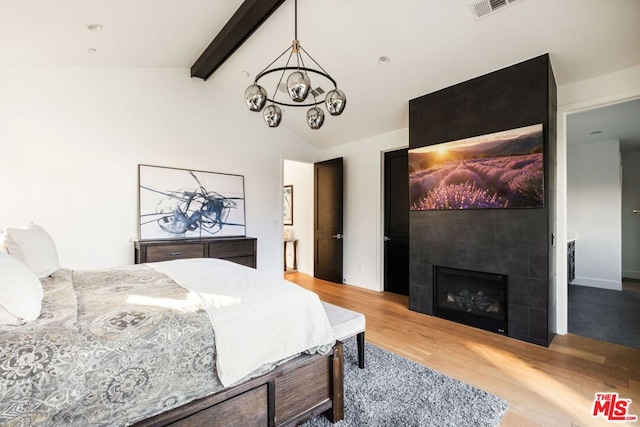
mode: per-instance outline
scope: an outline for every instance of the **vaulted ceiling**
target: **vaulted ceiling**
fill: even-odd
[[[309,130],[304,119],[304,109],[287,108],[281,125],[294,131],[320,148],[327,147],[395,130],[408,126],[408,100],[545,53],[549,52],[558,85],[564,85],[626,68],[640,65],[640,0],[519,0],[479,20],[474,19],[469,0],[404,0],[395,2],[372,0],[298,0],[298,35],[302,45],[337,81],[348,97],[347,109],[341,117],[327,117],[322,130]],[[244,2],[235,0],[4,0],[0,4],[0,65],[190,68]],[[223,86],[228,93],[237,94],[237,102],[243,102],[244,90],[258,73],[288,46],[293,38],[294,2],[286,1],[266,21],[213,75],[206,84]],[[93,32],[86,29],[90,23],[101,23],[103,31]],[[260,116],[247,111],[247,120],[263,120]],[[377,61],[382,55],[390,58],[388,64],[382,65]]]

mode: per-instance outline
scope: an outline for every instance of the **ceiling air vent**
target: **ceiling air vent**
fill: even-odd
[[[469,4],[475,19],[478,20],[483,18],[495,12],[516,2],[522,0],[482,0]]]
[[[316,97],[324,94],[325,90],[320,87],[311,90],[311,94]],[[283,93],[288,94],[287,84],[280,82],[277,89]]]

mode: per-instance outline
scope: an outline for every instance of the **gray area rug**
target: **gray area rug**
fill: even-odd
[[[333,426],[337,427],[348,427],[365,426],[369,427],[448,426],[498,426],[508,406],[506,401],[492,394],[449,377],[368,343],[366,345],[365,358],[366,368],[361,370],[357,365],[357,354],[355,337],[344,342],[345,366],[345,419]],[[328,427],[333,425],[323,416],[319,416],[302,425],[306,427]]]

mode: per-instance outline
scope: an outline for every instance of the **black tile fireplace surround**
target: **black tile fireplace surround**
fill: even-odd
[[[429,315],[434,315],[433,270],[435,266],[508,275],[508,327],[505,332],[508,337],[545,346],[550,344],[555,326],[555,278],[556,274],[555,249],[551,236],[555,233],[557,170],[556,138],[557,92],[549,55],[543,55],[413,99],[409,103],[409,149],[418,148],[541,123],[544,137],[544,207],[528,209],[494,209],[426,211],[409,211],[410,270],[409,309]]]
[[[435,316],[505,335],[508,331],[508,300],[507,296],[508,288],[508,275],[473,271],[434,266],[433,271],[433,312]]]
[[[454,269],[500,274],[508,277],[508,298],[507,302],[508,326],[504,333],[510,337],[542,345],[548,345],[548,301],[549,293],[548,276],[547,225],[546,212],[541,209],[509,210],[488,210],[459,211],[410,212],[410,285],[409,308],[414,311],[434,316],[434,265]]]

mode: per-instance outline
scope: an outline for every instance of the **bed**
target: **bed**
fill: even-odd
[[[26,319],[31,313],[25,313],[13,324],[0,324],[0,425],[115,425],[158,426],[162,425],[277,426],[295,425],[323,413],[334,423],[343,417],[343,368],[342,345],[327,335],[328,320],[309,315],[318,308],[325,315],[317,296],[289,282],[272,279],[258,271],[222,260],[205,259],[173,261],[88,271],[75,271],[58,268],[37,280],[43,290],[38,318]],[[12,255],[0,253],[1,285],[0,308],[17,311],[7,299],[6,282],[15,271],[31,266],[18,260]],[[25,286],[20,297],[30,299],[31,288]],[[212,288],[211,277],[219,284]],[[284,286],[283,293],[273,291]]]

